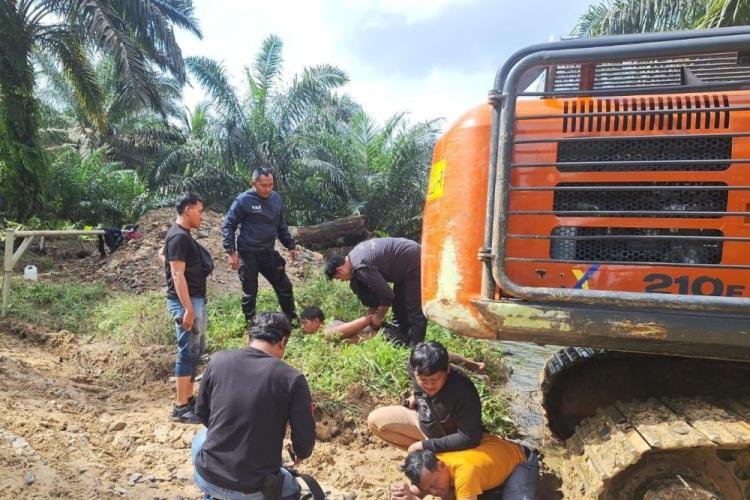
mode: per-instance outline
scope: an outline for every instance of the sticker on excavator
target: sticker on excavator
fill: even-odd
[[[596,273],[600,266],[601,265],[597,263],[589,267],[585,272],[578,269],[573,269],[572,272],[577,281],[574,287],[576,289],[589,289],[589,279]]]
[[[439,198],[443,196],[444,179],[444,172],[448,162],[444,159],[432,165],[429,178],[428,185],[427,200],[430,201]]]

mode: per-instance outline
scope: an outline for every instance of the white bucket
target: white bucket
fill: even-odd
[[[37,268],[33,265],[27,265],[24,269],[24,273],[23,278],[27,280],[37,281]]]

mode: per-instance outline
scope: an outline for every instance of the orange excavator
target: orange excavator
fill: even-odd
[[[426,197],[422,243],[422,307],[430,319],[464,336],[565,346],[545,364],[541,398],[551,433],[566,443],[563,488],[566,498],[641,499],[672,498],[750,499],[750,45],[750,26],[720,29],[566,40],[537,45],[516,52],[498,72],[488,103],[466,113],[444,133],[435,148]]]

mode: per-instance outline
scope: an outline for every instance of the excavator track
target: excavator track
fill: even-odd
[[[599,410],[594,416],[583,420],[566,443],[566,468],[562,475],[565,498],[632,499],[750,499],[750,398],[652,398],[645,401],[619,402]]]

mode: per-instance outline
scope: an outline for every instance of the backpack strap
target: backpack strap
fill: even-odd
[[[303,480],[310,492],[302,496],[301,495],[301,500],[326,500],[326,495],[319,483],[311,475],[299,473],[298,471],[290,467],[283,466],[285,469],[295,477],[301,478]]]

